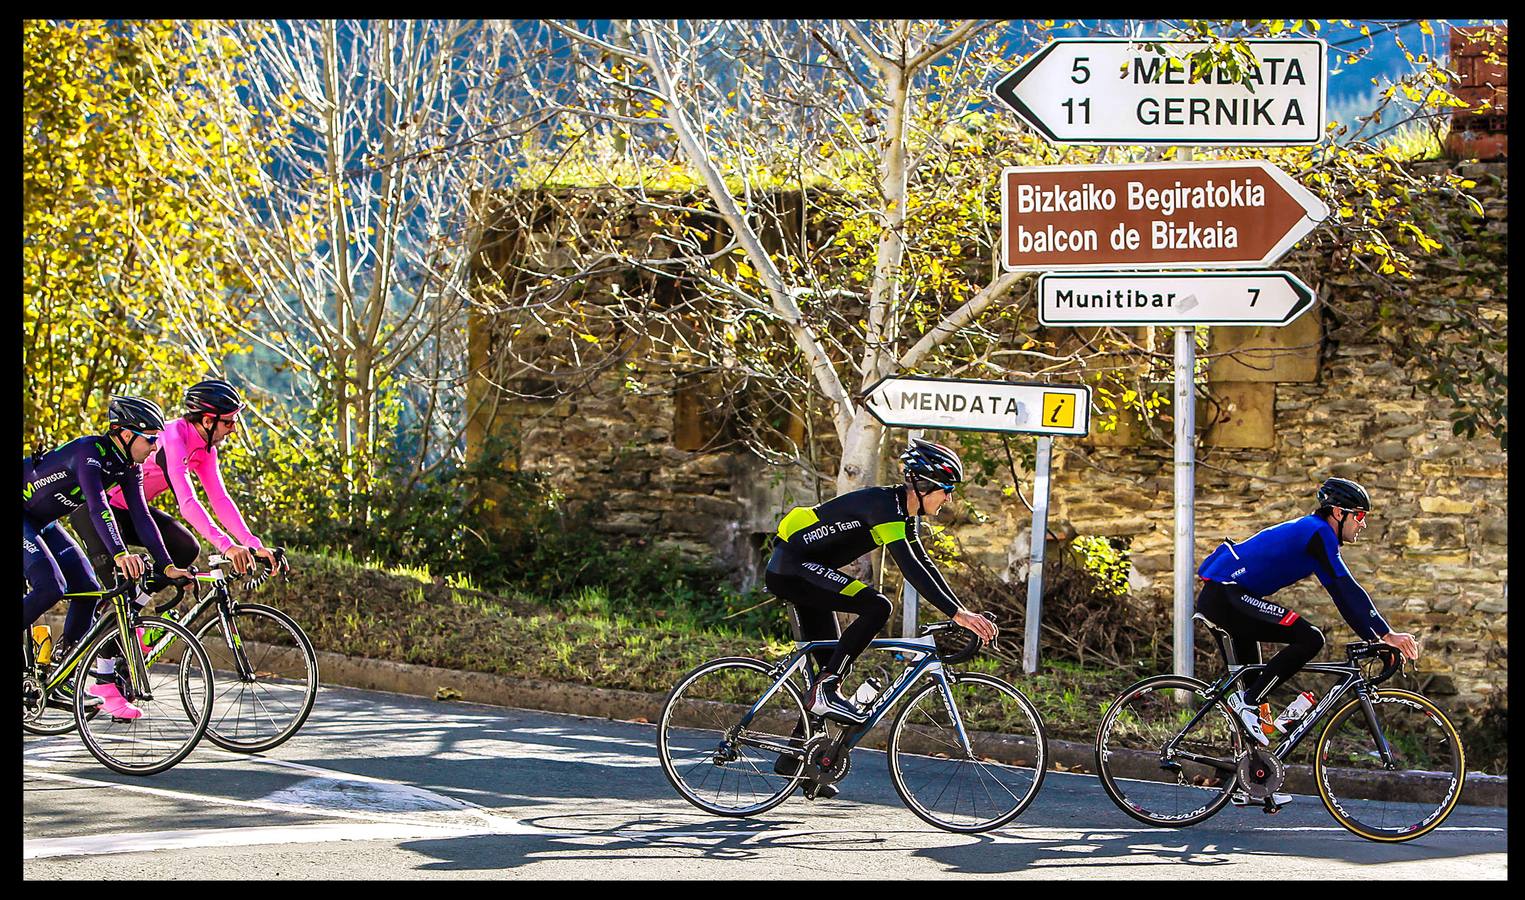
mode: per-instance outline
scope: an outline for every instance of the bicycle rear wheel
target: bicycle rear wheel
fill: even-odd
[[[85,649],[75,681],[75,714],[85,746],[104,766],[126,775],[151,775],[167,770],[185,758],[193,750],[208,726],[211,708],[212,684],[210,660],[189,630],[171,619],[143,615],[139,620],[139,636],[146,627],[161,628],[177,637],[174,647],[147,671],[148,684],[137,684],[128,656],[116,644],[116,628],[104,632]],[[99,659],[111,659],[116,671],[115,682],[125,698],[142,712],[140,718],[116,719],[103,710],[96,714],[83,705]],[[190,667],[193,676],[187,680],[190,702],[182,700],[181,671]]]
[[[1369,721],[1358,697],[1333,714],[1316,747],[1315,776],[1321,798],[1331,814],[1342,826],[1365,839],[1383,842],[1403,842],[1425,835],[1443,822],[1459,800],[1465,777],[1464,750],[1454,727],[1444,713],[1422,695],[1402,690],[1381,690],[1370,693],[1375,722]],[[1390,745],[1396,769],[1389,769],[1380,758],[1374,725]],[[1408,777],[1395,777],[1403,771]]]
[[[944,830],[968,833],[987,831],[1010,822],[1028,806],[1041,787],[1049,758],[1045,730],[1036,708],[1019,690],[1003,680],[988,675],[948,673],[946,697],[941,680],[928,684],[908,701],[893,724],[887,756],[893,785],[909,809],[926,822]]]
[[[1206,689],[1205,683],[1184,676],[1166,675],[1143,680],[1129,687],[1111,703],[1099,728],[1096,749],[1097,773],[1107,794],[1120,809],[1138,821],[1158,827],[1181,827],[1203,822],[1228,804],[1237,778],[1237,761],[1244,747],[1232,710],[1220,700],[1209,704],[1198,692]]]
[[[302,727],[312,710],[319,684],[318,664],[311,642],[294,620],[275,608],[255,604],[240,604],[232,614],[234,634],[228,634],[220,617],[215,616],[196,632],[211,662],[216,688],[206,739],[227,750],[246,753],[263,752],[284,743]],[[182,689],[188,691],[197,674],[188,667],[181,668]],[[188,692],[187,702],[192,703],[194,691]]]
[[[812,735],[803,699],[795,684],[786,680],[745,724],[742,717],[777,681],[771,666],[751,658],[723,658],[704,663],[683,677],[667,698],[660,716],[658,750],[664,773],[681,796],[700,809],[717,815],[744,817],[769,810],[785,800],[799,782],[804,744]]]
[[[73,681],[66,681],[59,685],[41,703],[39,695],[42,689],[41,678],[24,679],[24,707],[22,725],[24,731],[33,735],[50,736],[65,734],[75,729],[77,724],[73,711]]]

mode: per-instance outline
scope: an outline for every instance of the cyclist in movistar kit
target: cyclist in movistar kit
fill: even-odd
[[[1200,566],[1198,573],[1203,585],[1196,602],[1197,611],[1230,633],[1239,663],[1248,665],[1260,662],[1259,641],[1288,644],[1268,663],[1254,683],[1227,698],[1253,736],[1262,745],[1270,744],[1260,725],[1266,717],[1259,706],[1272,689],[1292,676],[1319,653],[1325,643],[1321,631],[1300,615],[1265,598],[1311,574],[1316,575],[1354,631],[1364,640],[1385,642],[1411,659],[1417,659],[1420,645],[1411,634],[1393,632],[1346,567],[1338,550],[1341,544],[1353,542],[1365,526],[1371,503],[1367,491],[1354,481],[1331,476],[1319,488],[1315,513],[1265,529],[1239,544],[1226,539]]]
[[[166,424],[158,449],[143,464],[143,492],[150,501],[166,490],[172,491],[181,516],[232,562],[235,572],[247,572],[256,554],[282,568],[285,560],[264,546],[245,523],[240,511],[228,493],[220,474],[217,447],[236,430],[238,413],[245,405],[232,385],[221,379],[207,379],[192,386],[184,392],[184,416]],[[177,565],[190,566],[201,550],[195,536],[174,517],[157,509],[149,511]],[[71,517],[71,524],[85,541],[93,567],[99,574],[109,566],[109,550],[92,530],[84,526],[85,511],[79,510]],[[193,472],[202,486],[217,520],[227,530],[220,529],[198,499],[189,477]],[[113,488],[108,495],[112,507],[125,508],[127,502],[121,489]],[[143,544],[135,530],[123,527],[122,538],[126,544]]]
[[[858,618],[843,631],[835,648],[816,654],[821,670],[809,694],[810,712],[840,721],[860,724],[866,717],[837,691],[850,666],[888,621],[894,609],[890,600],[872,587],[837,570],[881,545],[887,547],[907,581],[939,609],[987,642],[997,635],[993,621],[963,608],[920,544],[915,516],[935,515],[964,477],[960,458],[946,446],[915,439],[901,458],[905,483],[897,486],[870,487],[844,494],[815,507],[796,507],[783,518],[765,576],[767,590],[795,606],[804,640],[837,640],[835,612],[855,612]]]
[[[23,598],[24,628],[29,628],[67,592],[99,592],[101,588],[75,541],[56,522],[76,509],[86,510],[87,531],[98,537],[121,573],[128,578],[139,578],[145,570],[141,558],[127,552],[104,494],[108,486],[122,487],[131,520],[155,561],[155,573],[169,579],[188,578],[190,573],[173,565],[142,495],[140,463],[157,447],[164,424],[161,410],[150,401],[124,396],[110,400],[107,435],[81,437],[50,451],[23,458],[23,563],[30,590]],[[126,701],[115,684],[110,659],[103,659],[88,693],[102,700],[106,712],[118,718],[137,718],[142,712]],[[88,630],[94,605],[88,600],[72,600],[59,646],[73,645]]]

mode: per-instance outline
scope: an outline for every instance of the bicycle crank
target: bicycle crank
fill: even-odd
[[[1259,746],[1250,748],[1240,760],[1238,766],[1239,783],[1245,790],[1250,799],[1256,801],[1266,801],[1281,787],[1285,779],[1285,767],[1283,762],[1267,749]]]

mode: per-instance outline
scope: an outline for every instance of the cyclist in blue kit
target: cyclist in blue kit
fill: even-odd
[[[1260,661],[1259,641],[1287,644],[1267,665],[1253,684],[1227,698],[1252,735],[1263,746],[1269,742],[1261,726],[1266,717],[1260,705],[1271,690],[1291,677],[1320,652],[1325,640],[1319,629],[1295,612],[1265,598],[1311,574],[1317,577],[1353,630],[1364,640],[1385,642],[1413,660],[1419,656],[1419,643],[1412,635],[1393,631],[1346,567],[1340,555],[1340,545],[1353,542],[1365,527],[1371,504],[1367,490],[1352,480],[1330,477],[1318,489],[1316,511],[1309,515],[1264,529],[1240,544],[1226,539],[1199,567],[1198,574],[1203,583],[1195,605],[1198,612],[1230,633],[1239,664],[1254,664]]]

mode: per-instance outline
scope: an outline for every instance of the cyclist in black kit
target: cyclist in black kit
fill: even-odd
[[[839,695],[838,688],[851,665],[889,620],[894,606],[880,591],[837,570],[881,545],[887,547],[907,581],[940,610],[987,642],[997,636],[994,622],[963,607],[920,545],[915,516],[935,515],[964,477],[960,458],[946,446],[915,439],[901,458],[905,483],[897,486],[870,487],[844,494],[815,507],[796,507],[782,519],[764,580],[769,591],[794,605],[805,640],[837,639],[834,611],[857,613],[857,619],[843,631],[835,648],[817,652],[816,661],[822,667],[809,695],[810,712],[840,721],[859,724],[866,719],[854,704]]]

